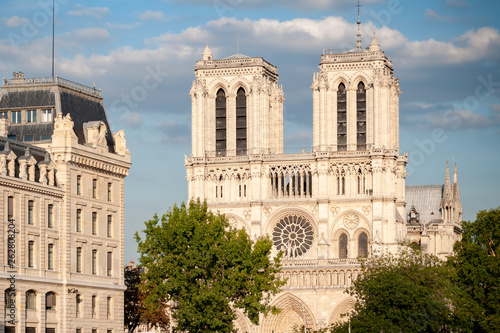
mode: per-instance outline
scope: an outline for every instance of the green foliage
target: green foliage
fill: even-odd
[[[261,238],[253,243],[245,231],[232,229],[224,216],[209,212],[206,204],[199,201],[190,201],[188,208],[184,203],[180,207],[175,206],[160,218],[156,215],[146,223],[144,240],[136,233],[141,264],[146,268],[140,288],[145,294],[143,301],[145,308],[155,308],[158,299],[166,298],[172,302],[172,313],[175,323],[174,332],[232,332],[235,314],[232,308],[241,308],[254,325],[258,323],[260,313],[266,313],[272,309],[269,305],[271,297],[279,292],[284,282],[279,279],[278,275],[280,271],[279,257],[270,260],[272,241],[268,238]]]
[[[458,296],[455,307],[460,323],[463,332],[500,332],[500,208],[480,211],[475,222],[463,222],[463,230],[462,241],[456,243],[454,248],[456,255],[450,262],[451,266],[455,268],[456,272],[455,280],[461,292]]]
[[[454,292],[449,279],[450,272],[445,263],[435,257],[405,246],[396,254],[386,253],[363,260],[361,266],[361,273],[347,292],[357,299],[351,318],[351,327],[353,332],[382,332],[386,333],[395,332],[447,332],[451,324],[452,314],[449,302]],[[348,323],[337,323],[330,328],[331,332],[348,332]]]

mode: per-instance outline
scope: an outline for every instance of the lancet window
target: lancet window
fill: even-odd
[[[226,97],[225,93],[223,89],[219,89],[217,93],[216,100],[216,152],[217,156],[225,156],[226,152]]]
[[[348,242],[347,235],[343,233],[342,233],[339,238],[339,258],[342,259],[346,259],[348,254],[348,250],[347,245],[348,247]]]
[[[357,120],[357,150],[366,150],[366,92],[364,83],[360,82],[357,89],[356,96]]]
[[[358,257],[366,258],[368,254],[368,239],[367,234],[363,232],[358,237]]]
[[[246,100],[246,94],[244,88],[239,88],[237,93],[236,100],[236,149],[237,155],[245,155],[247,147],[247,122],[246,115],[247,111]]]
[[[337,150],[342,151],[347,150],[347,130],[346,121],[347,117],[346,116],[347,112],[346,104],[347,106],[346,99],[346,91],[344,83],[340,83],[338,87],[337,94]]]

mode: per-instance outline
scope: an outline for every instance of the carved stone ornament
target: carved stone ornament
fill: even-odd
[[[348,229],[352,229],[356,228],[359,224],[359,216],[353,213],[349,214],[344,217],[344,224]]]

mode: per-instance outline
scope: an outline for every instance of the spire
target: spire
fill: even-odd
[[[455,162],[454,168],[453,183],[453,199],[454,211],[456,215],[454,217],[454,222],[459,223],[462,221],[462,214],[463,212],[460,200],[459,189],[457,171],[457,167]]]
[[[449,167],[448,162],[447,160],[446,171],[445,182],[444,187],[443,200],[446,204],[447,203],[451,202],[452,196],[451,182],[450,180]]]
[[[202,54],[203,58],[203,60],[208,61],[212,60],[212,54],[207,41],[206,47],[203,52]]]
[[[370,43],[369,47],[369,51],[380,51],[380,44],[379,44],[374,31],[372,41]]]
[[[359,0],[358,0],[358,4],[355,6],[358,7],[358,11],[357,28],[358,32],[357,35],[356,48],[357,50],[361,50],[361,42],[360,25],[361,24],[360,17],[360,7],[363,6],[359,4]]]

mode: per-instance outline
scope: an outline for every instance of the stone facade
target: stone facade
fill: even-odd
[[[451,189],[448,177],[440,198],[430,198],[439,217],[431,226],[425,221],[410,221],[410,211],[406,209],[405,186],[407,155],[399,153],[399,81],[393,75],[393,67],[374,36],[368,48],[362,50],[358,35],[358,46],[349,52],[337,54],[327,50],[322,55],[318,72],[313,77],[313,143],[311,151],[295,154],[283,154],[283,92],[277,81],[277,69],[261,58],[251,58],[240,54],[214,61],[208,44],[195,70],[196,78],[191,89],[192,105],[192,154],[186,161],[189,198],[206,199],[210,209],[226,214],[232,226],[245,229],[253,238],[269,235],[274,243],[273,251],[284,251],[283,276],[288,279],[284,290],[272,303],[282,309],[280,314],[263,317],[259,326],[253,326],[239,313],[236,324],[240,332],[291,332],[295,324],[317,329],[339,320],[355,303],[344,291],[359,275],[358,258],[369,256],[379,251],[396,251],[402,242],[414,241],[425,247],[428,251],[444,257],[451,252],[451,243],[460,236],[461,208],[458,193],[458,184]],[[439,233],[452,233],[449,238],[436,238],[431,229]]]
[[[0,332],[123,332],[123,293],[125,289],[123,277],[124,247],[124,180],[131,165],[123,131],[111,134],[99,90],[84,86],[59,78],[26,79],[22,73],[15,73],[12,80],[4,80],[0,96],[0,111],[3,117],[0,121],[0,209],[2,237],[0,244],[0,268],[1,304],[5,304]],[[10,230],[16,230],[15,238],[9,240]]]

